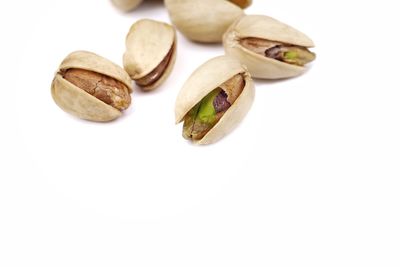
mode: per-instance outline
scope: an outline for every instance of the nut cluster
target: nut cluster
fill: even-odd
[[[131,26],[126,38],[126,51],[123,57],[123,68],[100,56],[86,51],[76,51],[67,56],[60,65],[52,84],[52,95],[57,105],[67,112],[80,118],[93,121],[111,121],[122,115],[122,111],[128,108],[131,104],[132,80],[144,91],[154,90],[164,82],[171,72],[176,59],[176,33],[174,27],[165,23],[153,20],[145,19],[138,21]]]
[[[51,84],[51,93],[56,104],[65,111],[82,119],[102,122],[117,119],[131,104],[132,82],[145,91],[155,90],[168,78],[174,66],[178,47],[175,27],[187,38],[195,42],[208,43],[222,43],[226,54],[209,60],[195,70],[183,85],[176,99],[175,108],[176,123],[183,123],[183,137],[197,144],[210,144],[218,141],[234,129],[244,118],[250,109],[255,96],[255,90],[252,78],[269,79],[280,79],[298,76],[306,70],[306,65],[316,59],[316,55],[309,50],[315,45],[307,35],[284,23],[265,15],[246,15],[243,9],[251,5],[253,0],[163,0],[173,25],[162,22],[148,19],[137,20],[130,28],[125,39],[126,50],[123,56],[123,68],[99,55],[85,51],[76,51],[67,56],[60,65]],[[111,0],[116,7],[123,11],[134,10],[144,0]]]

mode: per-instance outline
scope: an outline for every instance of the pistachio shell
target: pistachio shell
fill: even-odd
[[[129,76],[124,69],[109,60],[94,53],[86,51],[75,51],[70,54],[64,59],[59,67],[59,70],[71,69],[72,68],[77,68],[95,72],[108,76],[125,84],[132,93],[132,89],[131,80]]]
[[[59,74],[57,74],[53,81],[52,86],[52,94],[53,98],[59,107],[65,111],[80,118],[93,121],[110,121],[115,119],[121,116],[121,112],[117,109],[101,101],[95,97],[87,93],[83,90],[73,85],[66,80]]]
[[[212,43],[221,42],[224,33],[235,20],[244,14],[242,9],[236,5],[228,1],[222,0],[164,0],[169,13],[172,23],[188,38],[194,41]]]
[[[115,119],[121,115],[121,111],[105,103],[63,78],[62,72],[69,69],[82,69],[98,73],[112,78],[124,84],[131,93],[132,90],[131,81],[129,76],[121,67],[102,57],[93,53],[85,51],[76,51],[67,56],[60,65],[54,78],[51,87],[52,96],[57,105],[65,111],[80,118],[93,121],[110,121]]]
[[[138,6],[143,0],[112,0],[113,4],[118,8],[123,11],[128,11],[132,10]]]
[[[275,79],[293,77],[302,74],[306,68],[302,66],[292,65],[260,55],[241,46],[239,40],[246,38],[256,38],[309,48],[314,46],[313,41],[307,36],[301,32],[279,21],[267,16],[257,15],[246,15],[234,22],[224,35],[223,41],[226,54],[236,58],[245,65],[247,66],[252,76],[256,78]]]
[[[160,76],[153,82],[148,85],[141,86],[145,90],[151,90],[157,87],[168,77],[171,72],[175,62],[177,45],[176,38],[176,33],[174,27],[166,23],[148,19],[142,19],[132,25],[126,38],[126,51],[123,57],[124,67],[133,80],[140,80],[153,72],[164,60],[168,60],[165,67],[161,71]]]
[[[245,82],[245,86],[242,92],[236,100],[226,112],[215,126],[201,139],[194,142],[198,144],[208,144],[216,142],[235,128],[243,119],[249,110],[253,102],[255,94],[254,84],[249,74],[244,66],[240,62],[233,58],[226,56],[221,56],[212,59],[200,66],[188,79],[183,86],[176,99],[175,112],[176,123],[182,122],[186,114],[199,102],[212,91],[234,76],[241,73],[244,75]]]

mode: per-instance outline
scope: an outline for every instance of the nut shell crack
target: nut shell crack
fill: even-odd
[[[155,69],[145,76],[141,78],[135,80],[136,84],[142,87],[145,87],[153,85],[155,83],[161,78],[165,71],[168,67],[171,61],[174,50],[175,44],[171,46],[171,48],[167,54],[157,67]]]
[[[226,112],[241,94],[245,86],[244,78],[242,74],[238,74],[233,77],[212,91],[206,96],[187,113],[184,119],[183,133],[183,137],[189,140],[200,140],[216,125]]]
[[[303,66],[313,61],[316,57],[314,53],[310,51],[305,47],[277,42],[258,38],[248,37],[250,38],[244,38],[240,40],[240,45],[249,50],[255,53],[265,57],[273,59],[290,64],[299,66]]]
[[[60,73],[62,77],[79,88],[85,91],[89,94],[95,97],[105,103],[121,111],[127,109],[131,102],[131,98],[129,93],[129,89],[121,82],[111,77],[95,72],[87,70],[75,68],[65,70],[61,70]]]

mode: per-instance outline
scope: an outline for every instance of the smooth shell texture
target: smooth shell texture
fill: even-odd
[[[212,91],[237,74],[243,73],[245,80],[245,87],[240,95],[220,120],[201,140],[195,141],[198,144],[208,144],[216,142],[235,128],[243,119],[249,110],[253,102],[255,94],[254,84],[247,70],[236,59],[226,56],[221,56],[212,59],[206,62],[195,71],[184,84],[176,99],[175,112],[176,123],[180,123],[188,112],[207,95]]]
[[[186,37],[194,41],[213,43],[222,41],[222,37],[224,33],[235,20],[244,14],[242,9],[236,5],[228,1],[222,0],[164,0],[172,22]]]
[[[80,118],[93,121],[111,121],[122,115],[121,112],[117,109],[105,103],[64,79],[59,72],[62,70],[73,68],[83,69],[99,73],[113,78],[124,83],[131,92],[132,90],[131,79],[127,73],[122,68],[110,61],[100,56],[90,52],[84,51],[78,51],[72,53],[63,60],[52,82],[51,89],[52,96],[57,105],[65,111]]]
[[[175,29],[169,24],[148,19],[142,19],[132,25],[126,38],[126,51],[123,56],[124,68],[134,80],[142,78],[154,70],[164,59],[172,48],[173,50],[172,55],[167,67],[161,77],[153,84],[143,89],[150,90],[160,85],[170,74],[175,63],[177,46]]]
[[[117,109],[105,103],[81,89],[72,84],[66,80],[59,74],[57,74],[53,81],[52,86],[52,94],[53,98],[59,107],[68,113],[69,113],[83,119],[102,122],[114,120],[123,114]]]
[[[138,6],[142,1],[143,0],[112,0],[113,4],[118,8],[123,11],[128,11],[132,10]]]
[[[224,36],[224,46],[226,54],[234,57],[247,66],[252,76],[256,78],[275,79],[292,77],[297,76],[305,71],[305,67],[292,65],[257,54],[241,46],[239,42],[241,39],[251,37],[306,47],[314,47],[313,41],[307,36],[301,32],[279,21],[267,16],[257,15],[247,15],[237,20],[227,31]]]

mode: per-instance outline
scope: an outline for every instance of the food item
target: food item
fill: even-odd
[[[253,102],[255,94],[254,85],[252,80],[246,69],[236,60],[227,56],[221,56],[208,61],[198,68],[189,78],[185,83],[178,96],[176,102],[175,111],[176,123],[184,122],[183,131],[183,136],[197,144],[208,144],[216,142],[235,128],[242,120],[249,110]]]
[[[174,27],[166,23],[148,19],[142,19],[132,25],[126,39],[126,51],[123,57],[124,67],[136,84],[146,91],[156,89],[168,77],[172,70],[175,63],[177,47],[176,34]]]
[[[243,10],[238,6],[228,1],[222,0],[165,0],[165,4],[168,10],[172,22],[177,28],[181,32],[188,38],[193,41],[209,43],[218,43],[222,42],[222,37],[224,33],[233,22],[244,14]]]
[[[112,3],[118,8],[123,11],[129,11],[134,9],[144,0],[112,0]]]
[[[227,55],[234,57],[247,66],[252,76],[256,78],[275,79],[293,77],[301,74],[306,70],[305,65],[314,60],[316,56],[307,49],[315,46],[313,41],[303,33],[285,24],[270,17],[258,15],[247,15],[237,20],[227,31],[224,36],[224,47]]]
[[[52,96],[57,105],[65,111],[80,118],[93,121],[111,121],[122,115],[121,112],[129,107],[131,103],[131,80],[129,76],[121,67],[102,57],[93,53],[85,51],[76,51],[67,56],[60,65],[54,78],[51,87]]]
[[[251,5],[252,4],[252,0],[228,0],[231,2],[241,7],[241,8],[245,8]]]

